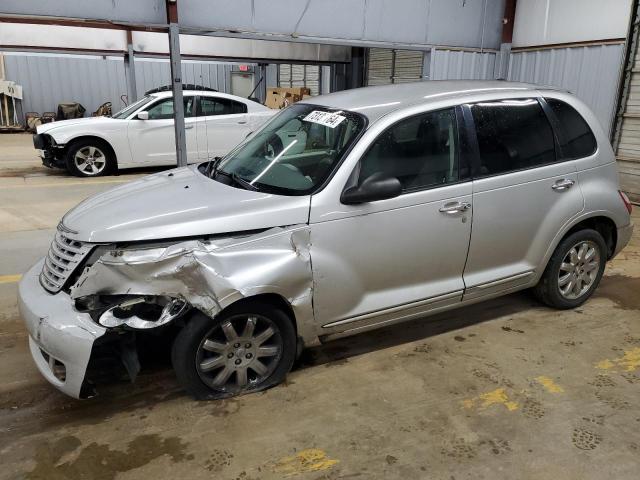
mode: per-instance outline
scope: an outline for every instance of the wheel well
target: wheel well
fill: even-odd
[[[108,141],[100,137],[96,136],[88,135],[78,137],[74,138],[65,145],[65,155],[73,145],[80,141],[92,140],[102,144],[107,148],[108,148],[111,155],[114,161],[117,168],[118,161],[117,157],[113,148]]]
[[[281,296],[277,294],[266,293],[244,298],[235,302],[225,308],[227,308],[243,304],[248,304],[254,302],[259,302],[266,303],[283,311],[288,316],[292,323],[296,332],[297,332],[297,326],[295,314],[289,302]]]
[[[617,229],[615,223],[610,218],[602,216],[598,216],[585,219],[575,225],[564,235],[563,239],[576,232],[585,229],[591,229],[595,230],[602,235],[607,246],[607,259],[611,258],[615,249],[617,242]]]

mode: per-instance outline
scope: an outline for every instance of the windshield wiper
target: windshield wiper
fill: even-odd
[[[213,161],[210,161],[204,174],[210,178],[213,178],[217,172],[219,164],[222,158],[223,157],[217,156],[215,157],[214,157]]]
[[[234,172],[234,173],[231,174],[231,179],[232,177],[233,181],[240,185],[246,189],[254,191],[259,191],[259,188],[238,175],[238,174]]]

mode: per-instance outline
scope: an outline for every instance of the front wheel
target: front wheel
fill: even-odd
[[[172,362],[179,382],[196,399],[208,399],[223,398],[265,389],[282,382],[293,365],[296,351],[296,334],[291,320],[286,313],[268,304],[257,302],[248,302],[230,308],[213,320],[201,313],[196,314],[177,336],[172,349]]]
[[[67,169],[74,175],[80,177],[95,177],[105,175],[112,171],[115,166],[115,159],[112,151],[108,144],[99,140],[91,139],[84,139],[73,143],[67,150],[66,161]]]
[[[607,254],[607,248],[601,233],[591,229],[584,229],[570,235],[561,242],[552,256],[540,281],[534,290],[538,299],[549,306],[560,309],[574,308],[584,303],[593,293],[597,287],[604,272]]]

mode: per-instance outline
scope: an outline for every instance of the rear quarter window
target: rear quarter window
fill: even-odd
[[[571,106],[563,101],[551,98],[545,98],[547,103],[554,113],[558,121],[558,127],[560,131],[560,144],[563,159],[572,159],[586,157],[591,155],[596,151],[597,143],[594,135],[588,124],[578,112]]]

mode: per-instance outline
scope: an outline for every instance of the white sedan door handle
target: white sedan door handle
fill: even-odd
[[[450,215],[463,212],[471,208],[471,204],[466,202],[448,202],[442,207],[438,210],[442,213]]]
[[[194,128],[193,127],[193,124],[188,124],[186,125],[185,126],[185,130],[190,129]]]
[[[557,181],[553,184],[551,188],[554,190],[559,191],[565,190],[571,188],[575,183],[575,181],[570,179],[562,179]]]

